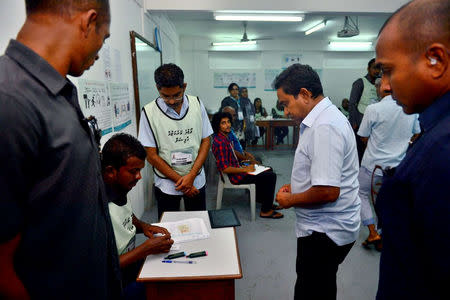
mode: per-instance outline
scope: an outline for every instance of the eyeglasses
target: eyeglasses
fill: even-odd
[[[174,100],[175,101],[181,101],[183,99],[184,95],[183,94],[179,96],[168,96],[170,97],[160,95],[161,98],[166,101]]]

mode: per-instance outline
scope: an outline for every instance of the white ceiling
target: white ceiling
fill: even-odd
[[[362,15],[358,15],[360,35],[350,38],[337,38],[337,32],[343,28],[345,14],[323,14],[311,13],[305,15],[305,19],[301,22],[248,22],[247,33],[249,39],[270,37],[274,39],[291,39],[308,41],[309,40],[335,40],[344,41],[348,40],[357,41],[374,41],[376,38],[381,27],[390,14],[384,13],[377,13]],[[174,24],[178,33],[181,37],[185,36],[206,38],[211,41],[232,41],[241,39],[243,34],[243,25],[241,21],[216,21],[213,16],[213,12],[199,11],[166,11],[165,13]],[[305,36],[304,31],[321,22],[323,20],[327,20],[327,26],[321,30]],[[353,14],[352,17],[357,16]]]

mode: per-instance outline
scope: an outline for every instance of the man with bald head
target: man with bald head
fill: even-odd
[[[377,205],[383,230],[383,251],[381,256],[379,285],[377,299],[450,299],[450,290],[448,286],[450,282],[450,227],[448,223],[450,212],[449,186],[450,182],[450,0],[417,0],[406,4],[390,17],[381,30],[376,48],[377,60],[381,65],[383,74],[394,98],[407,114],[419,113],[419,120],[422,131],[420,137],[410,144],[405,157],[395,170],[387,171],[383,179],[383,185],[378,196]]]
[[[5,53],[0,59],[0,157],[2,164],[0,171],[0,215],[2,222],[0,233],[0,299],[115,299],[121,296],[119,265],[114,235],[108,210],[108,200],[105,194],[97,143],[80,109],[75,86],[66,75],[80,76],[99,58],[98,53],[109,33],[110,23],[110,10],[108,0],[25,0],[26,19],[16,38],[10,41]]]

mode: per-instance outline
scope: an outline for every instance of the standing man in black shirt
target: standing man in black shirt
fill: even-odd
[[[0,157],[2,164],[0,171],[0,215],[2,222],[0,233],[0,299],[115,299],[121,295],[117,252],[101,172],[97,143],[79,107],[76,88],[66,76],[81,76],[98,58],[98,52],[109,35],[110,13],[108,0],[74,0],[70,1],[26,0],[26,20],[15,40],[11,40],[4,56],[0,57]]]
[[[376,204],[383,232],[383,249],[380,262],[380,276],[377,296],[377,300],[394,299],[450,299],[450,290],[448,286],[450,282],[450,228],[449,224],[450,208],[449,186],[450,182],[450,0],[415,0],[405,5],[390,17],[381,30],[376,48],[377,61],[381,64],[384,80],[388,84],[381,89],[391,89],[393,98],[400,104],[406,114],[420,113],[419,120],[422,131],[418,138],[411,142],[404,158],[394,171],[389,170],[383,178],[383,183],[378,195]]]
[[[361,162],[365,149],[365,145],[356,133],[357,133],[366,109],[368,105],[375,103],[379,100],[376,92],[375,79],[379,76],[380,70],[379,65],[375,61],[375,57],[368,62],[367,73],[364,77],[358,79],[353,83],[350,96],[349,105],[349,120],[355,133],[356,138],[359,162]]]

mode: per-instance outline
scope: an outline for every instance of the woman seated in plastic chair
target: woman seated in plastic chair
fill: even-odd
[[[256,184],[256,199],[262,203],[261,208],[260,217],[276,219],[282,218],[284,215],[276,211],[279,207],[273,203],[276,181],[276,175],[271,169],[255,175],[247,174],[255,170],[253,163],[247,166],[245,161],[241,161],[242,167],[235,154],[231,142],[227,139],[231,129],[231,122],[232,118],[229,113],[219,112],[214,115],[212,119],[212,125],[214,132],[214,138],[212,146],[212,150],[216,160],[218,170],[228,175],[229,179],[232,184]]]

